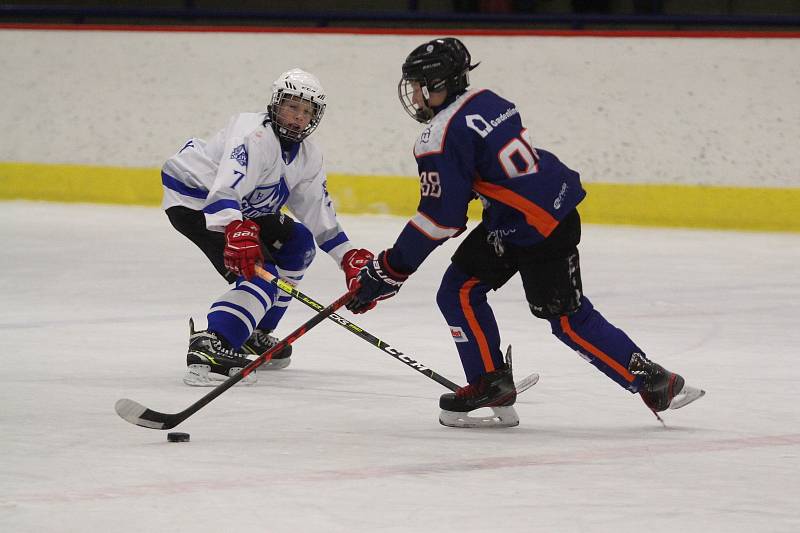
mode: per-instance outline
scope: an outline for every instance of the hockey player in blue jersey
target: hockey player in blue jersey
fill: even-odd
[[[227,125],[209,140],[192,138],[162,167],[163,207],[172,225],[201,249],[219,273],[234,286],[214,302],[208,314],[208,330],[196,331],[190,321],[190,339],[184,383],[195,386],[212,386],[214,380],[227,378],[249,363],[248,355],[260,355],[276,344],[278,340],[270,335],[284,314],[291,299],[271,284],[255,276],[255,265],[262,264],[264,269],[295,284],[299,283],[315,255],[316,245],[329,254],[344,272],[347,285],[351,288],[361,267],[374,257],[368,250],[354,248],[338,221],[327,188],[321,153],[307,138],[319,125],[326,107],[326,94],[316,77],[300,69],[292,69],[282,74],[273,84],[271,99],[265,113],[241,113],[231,118]],[[273,370],[287,367],[292,353],[289,345],[259,369]],[[285,205],[299,221],[280,212]],[[255,382],[256,375],[251,373],[243,382]]]
[[[460,244],[437,292],[437,303],[448,324],[469,384],[440,398],[440,423],[453,427],[514,426],[520,421],[513,407],[516,397],[509,352],[504,362],[497,323],[487,300],[488,290],[497,290],[519,271],[531,314],[550,322],[553,334],[625,389],[639,394],[652,412],[681,407],[702,396],[703,391],[686,385],[683,378],[651,361],[623,331],[613,326],[595,309],[582,290],[578,250],[582,225],[576,208],[585,196],[578,173],[565,166],[554,154],[534,147],[516,106],[491,91],[469,89],[468,73],[473,69],[469,52],[457,38],[431,40],[412,51],[404,62],[397,92],[405,110],[416,120],[427,125],[416,142],[414,150],[420,176],[421,198],[417,211],[391,246],[363,268],[359,276],[360,288],[347,308],[359,313],[396,294],[406,280],[437,246],[465,231],[468,202],[477,194],[483,205],[482,221]],[[469,416],[471,410],[491,406],[494,417]]]

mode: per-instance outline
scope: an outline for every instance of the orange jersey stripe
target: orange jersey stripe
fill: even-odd
[[[557,220],[545,210],[536,204],[520,195],[503,187],[477,179],[473,182],[473,189],[477,192],[483,195],[496,200],[517,210],[523,213],[527,222],[541,234],[546,237],[553,231],[558,224]]]
[[[602,361],[607,365],[613,369],[625,379],[629,382],[634,382],[635,376],[628,370],[598,348],[581,337],[571,328],[567,316],[561,316],[560,323],[563,330],[574,342]]]
[[[477,278],[471,278],[461,286],[459,293],[459,297],[462,310],[467,320],[470,329],[475,337],[486,371],[491,372],[495,370],[494,365],[486,338],[475,316],[474,311],[469,302],[469,294],[472,288],[480,282]]]

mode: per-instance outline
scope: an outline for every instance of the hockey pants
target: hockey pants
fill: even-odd
[[[582,293],[577,247],[580,236],[580,219],[576,215],[565,220],[563,229],[557,230],[540,245],[523,248],[507,247],[503,256],[498,256],[488,241],[482,224],[475,228],[461,244],[444,276],[437,294],[437,303],[449,327],[469,383],[475,383],[481,375],[494,370],[503,363],[498,326],[487,298],[488,290],[501,288],[515,273],[520,272],[530,311],[537,317],[547,319],[555,336],[618,384],[632,392],[638,392],[641,382],[628,369],[632,353],[644,353],[625,333],[608,322]]]
[[[249,338],[255,328],[268,331],[274,330],[285,313],[292,298],[268,282],[257,277],[249,281],[230,272],[224,267],[223,256],[225,241],[222,233],[206,230],[204,213],[183,207],[170,207],[166,212],[172,225],[201,249],[218,272],[229,282],[234,283],[234,287],[221,296],[211,307],[208,316],[209,330],[220,334],[233,346],[238,348]],[[315,256],[315,244],[311,232],[302,224],[283,214],[273,214],[252,219],[259,225],[263,253],[265,258],[264,269],[295,284],[299,283]]]

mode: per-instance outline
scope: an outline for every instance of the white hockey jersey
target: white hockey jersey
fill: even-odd
[[[330,255],[340,266],[343,254],[353,248],[337,219],[332,201],[327,191],[321,151],[306,139],[290,152],[284,152],[278,139],[269,124],[263,125],[266,113],[242,113],[231,118],[227,126],[207,142],[193,137],[162,166],[163,201],[161,207],[183,206],[204,212],[208,230],[221,231],[233,220],[251,219],[270,213],[277,213],[285,205],[297,219],[311,231],[318,246]]]

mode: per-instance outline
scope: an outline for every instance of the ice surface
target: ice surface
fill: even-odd
[[[638,399],[614,384],[553,337],[547,324],[528,313],[518,278],[490,297],[506,344],[513,344],[517,377],[539,371],[542,381],[518,399],[519,427],[499,430],[460,430],[439,426],[437,400],[445,389],[328,320],[297,341],[290,368],[261,375],[257,386],[232,388],[177,428],[192,435],[189,443],[167,443],[166,432],[132,426],[115,415],[114,403],[123,396],[164,412],[178,412],[209,391],[182,385],[189,315],[204,325],[207,305],[227,287],[197,250],[171,228],[161,210],[146,208],[0,202],[0,355],[4,364],[0,404],[0,532],[164,531],[387,532],[661,532],[800,531],[800,419],[798,401],[800,327],[800,235],[585,226],[581,251],[585,293],[610,321],[625,330],[652,358],[709,391],[706,397],[682,410],[666,412],[664,429]],[[460,384],[464,378],[449,333],[435,305],[435,292],[456,241],[437,251],[395,298],[366,315],[343,314],[381,339]],[[354,243],[377,250],[390,245],[406,221],[398,217],[341,217]],[[322,251],[299,289],[325,305],[344,292],[343,275]],[[287,333],[311,316],[312,310],[294,301],[277,333]]]

